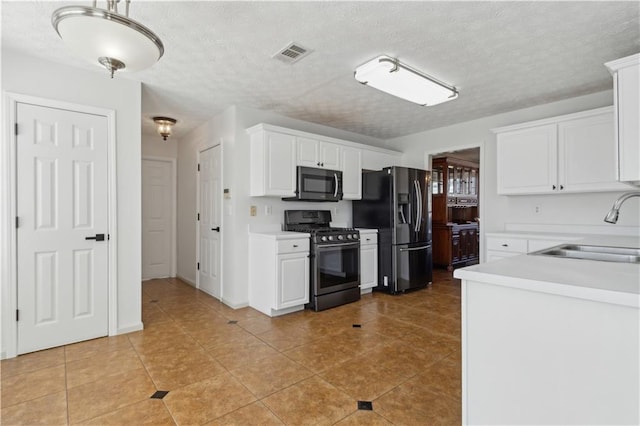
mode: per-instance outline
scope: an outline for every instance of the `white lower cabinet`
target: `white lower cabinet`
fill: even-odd
[[[360,252],[360,279],[361,283],[360,285],[361,293],[369,293],[373,287],[376,287],[378,283],[378,255],[377,234],[377,230],[360,230],[360,241],[361,245]]]
[[[276,316],[304,309],[304,305],[309,302],[309,237],[300,237],[307,234],[279,233],[251,233],[249,239],[249,305],[255,309],[269,316]]]
[[[536,238],[532,238],[523,236],[519,236],[507,233],[502,235],[498,234],[493,234],[486,237],[486,262],[490,262],[496,260],[533,252],[556,246],[567,242],[555,239],[550,235],[548,239],[543,236]]]

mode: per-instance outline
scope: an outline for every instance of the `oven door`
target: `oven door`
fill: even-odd
[[[337,291],[357,287],[360,285],[360,242],[349,243],[329,244],[321,246],[316,246],[314,260],[314,266],[312,271],[313,277],[312,291],[314,296],[331,293]]]

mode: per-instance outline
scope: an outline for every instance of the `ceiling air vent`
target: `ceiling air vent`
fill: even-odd
[[[312,50],[302,47],[299,43],[292,42],[271,57],[289,64],[292,64],[298,61],[312,52]]]

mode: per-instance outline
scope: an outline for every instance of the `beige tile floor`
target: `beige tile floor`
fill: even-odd
[[[460,284],[444,271],[435,271],[433,285],[425,289],[398,296],[376,293],[365,296],[358,302],[321,312],[304,311],[277,318],[269,318],[250,308],[233,310],[175,278],[143,282],[143,331],[89,341],[21,356],[1,363],[1,399],[0,424],[5,425],[31,424],[158,425],[331,425],[410,425],[461,424]],[[358,410],[358,401],[371,401],[373,410]],[[170,392],[162,399],[150,398],[158,389]]]

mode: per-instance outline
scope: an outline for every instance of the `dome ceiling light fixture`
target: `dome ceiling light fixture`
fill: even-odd
[[[177,120],[172,118],[166,117],[153,117],[153,121],[157,124],[157,128],[158,134],[162,136],[165,142],[172,132],[172,128],[177,122]]]
[[[132,71],[140,71],[153,65],[163,56],[164,50],[163,44],[159,37],[145,26],[129,18],[129,8],[130,0],[123,0],[125,4],[125,15],[118,13],[118,3],[122,0],[106,0],[107,9],[98,8],[95,0],[92,7],[84,6],[69,6],[58,8],[52,15],[51,22],[58,34],[74,53],[92,63],[101,65],[107,69],[113,78],[114,72],[119,70]]]
[[[356,68],[354,75],[355,79],[359,82],[400,98],[416,103],[422,106],[431,106],[456,99],[459,93],[456,88],[405,64],[400,62],[397,58],[381,55]]]

